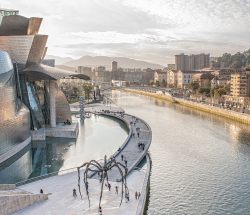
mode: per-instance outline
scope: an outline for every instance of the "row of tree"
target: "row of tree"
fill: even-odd
[[[79,100],[79,96],[84,96],[86,100],[90,101],[89,100],[91,97],[91,93],[93,90],[93,86],[91,84],[87,83],[86,83],[79,85],[73,85],[69,83],[64,83],[60,84],[60,87],[66,96],[69,103],[73,103],[78,101]]]
[[[241,68],[250,67],[250,49],[247,50],[243,52],[238,52],[235,54],[225,53],[215,61],[212,61],[212,63],[213,67],[218,68],[224,67],[229,68],[237,69]]]

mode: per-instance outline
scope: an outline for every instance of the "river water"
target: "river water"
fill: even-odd
[[[78,140],[63,138],[47,138],[46,142],[33,142],[31,149],[27,150],[27,152],[8,167],[0,172],[0,183],[14,183],[35,177],[58,171],[76,167],[81,165],[85,162],[95,159],[96,160],[103,159],[105,155],[110,156],[123,144],[128,135],[127,127],[120,121],[113,118],[92,115],[92,118],[86,118],[84,123],[80,123]]]
[[[153,164],[151,179],[150,199],[149,203],[148,214],[165,214],[182,215],[187,214],[194,215],[209,214],[213,215],[220,214],[250,215],[250,126],[244,125],[220,118],[215,116],[154,99],[142,96],[113,91],[112,96],[114,101],[127,112],[142,118],[151,126],[153,134],[153,140],[150,148],[150,152]]]

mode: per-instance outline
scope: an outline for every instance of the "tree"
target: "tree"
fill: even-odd
[[[193,91],[191,92],[196,93],[199,88],[200,87],[198,82],[194,81],[190,83],[189,88]]]

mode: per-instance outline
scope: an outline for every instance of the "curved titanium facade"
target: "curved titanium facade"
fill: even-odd
[[[10,58],[6,52],[0,51],[0,112],[0,164],[5,161],[9,159],[8,155],[12,155],[16,147],[26,141],[30,138],[30,121],[29,110],[18,100],[16,92],[16,87],[15,76],[12,64]]]

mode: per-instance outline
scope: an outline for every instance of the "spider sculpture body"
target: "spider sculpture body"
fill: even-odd
[[[100,163],[95,160],[91,160],[90,162],[85,163],[77,168],[78,172],[78,184],[79,192],[82,199],[81,188],[81,178],[80,169],[85,168],[83,175],[83,180],[85,187],[85,188],[89,203],[89,208],[90,206],[90,201],[88,187],[89,187],[88,178],[89,178],[96,174],[100,177],[101,187],[101,191],[99,201],[99,208],[101,207],[101,203],[103,192],[103,186],[106,180],[107,185],[109,185],[109,181],[108,172],[112,170],[113,168],[117,168],[118,169],[118,173],[121,178],[119,181],[121,182],[121,198],[120,205],[122,204],[124,193],[126,197],[129,193],[126,180],[127,174],[128,171],[126,166],[121,163],[116,161],[112,156],[108,162],[106,154],[104,157],[104,162]],[[90,175],[89,177],[89,173],[93,173]]]

